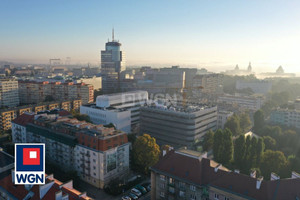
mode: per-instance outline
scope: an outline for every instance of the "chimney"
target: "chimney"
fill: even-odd
[[[279,176],[275,173],[272,172],[271,175],[271,181],[274,180],[279,180],[280,178],[280,176]]]
[[[260,189],[261,184],[263,180],[263,177],[259,177],[256,182],[256,189]]]
[[[218,169],[222,167],[222,164],[219,164],[215,167],[214,171],[217,172],[218,170]]]
[[[240,173],[240,170],[236,169],[233,171],[238,174]]]
[[[167,155],[166,154],[166,150],[163,150],[163,156]]]
[[[291,178],[293,179],[300,178],[300,174],[294,171],[292,171],[292,174]]]
[[[250,177],[255,178],[256,178],[256,170],[251,170],[250,175]]]

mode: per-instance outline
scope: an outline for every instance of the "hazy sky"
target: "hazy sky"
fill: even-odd
[[[163,64],[167,65],[176,64],[217,69],[232,68],[235,64],[239,64],[240,68],[246,68],[250,60],[254,70],[265,71],[275,70],[281,64],[287,72],[300,72],[300,0],[238,0],[234,1],[226,0],[136,0],[132,1],[128,0],[49,0],[45,1],[37,0],[0,0],[0,60],[40,63],[47,63],[50,58],[62,58],[71,57],[73,63],[100,63],[100,50],[104,48],[105,43],[111,36],[111,28],[115,27],[115,34],[122,44],[125,52],[128,65],[156,65]]]

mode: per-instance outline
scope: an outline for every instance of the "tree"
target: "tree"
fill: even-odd
[[[259,165],[261,161],[261,158],[263,154],[265,147],[264,141],[263,138],[259,138],[257,143],[256,154],[257,158],[256,156],[256,166],[260,166]]]
[[[146,174],[148,174],[149,170],[149,168],[158,162],[160,153],[160,149],[156,142],[156,139],[147,134],[143,134],[143,136],[139,136],[136,140],[133,146],[133,154],[134,162],[137,166],[140,171]]]
[[[276,148],[276,140],[270,136],[264,136],[263,138],[265,146],[265,149],[268,150],[275,150]]]
[[[262,110],[259,110],[255,112],[254,117],[254,125],[253,129],[255,132],[256,133],[261,131],[265,124],[264,118],[264,114]]]
[[[246,113],[242,113],[240,116],[240,127],[243,132],[248,131],[251,126],[251,121],[249,115]]]
[[[215,132],[213,140],[213,151],[214,159],[218,162],[220,162],[221,158],[222,154],[221,156],[223,149],[223,133],[221,129],[219,129]]]
[[[273,172],[280,175],[282,171],[287,165],[287,161],[283,153],[279,151],[266,150],[268,151],[264,152],[262,158],[260,168],[262,172],[262,175],[268,180],[270,177],[271,172]]]
[[[225,129],[223,132],[223,138],[224,148],[222,152],[222,163],[227,164],[232,161],[233,157],[233,144],[232,133],[229,129]]]
[[[228,129],[222,130],[218,129],[214,135],[213,150],[214,159],[218,162],[219,162],[223,164],[227,164],[232,160],[233,156],[233,145],[232,134],[230,130]]]
[[[241,135],[235,140],[234,145],[234,162],[237,168],[241,170],[243,170],[243,164],[245,153],[245,142],[246,144],[245,136],[243,135]]]
[[[238,116],[236,115],[234,115],[230,117],[229,118],[226,123],[225,122],[224,128],[228,128],[232,133],[235,136],[239,135],[240,133],[241,135],[240,121]]]
[[[214,132],[210,130],[205,134],[203,142],[203,149],[204,151],[208,151],[212,149],[213,147],[214,136]]]

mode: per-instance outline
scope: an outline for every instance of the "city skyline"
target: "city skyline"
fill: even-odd
[[[230,1],[226,2],[220,1],[184,1],[156,1],[146,2],[130,1],[125,3],[121,1],[105,2],[90,1],[86,2],[61,1],[41,2],[32,0],[24,2],[2,2],[3,10],[0,23],[2,30],[0,40],[2,47],[0,51],[0,60],[7,61],[38,64],[48,63],[49,58],[62,58],[71,57],[73,63],[91,63],[95,65],[100,65],[100,52],[108,38],[111,40],[111,29],[115,27],[115,38],[120,40],[123,49],[126,53],[127,66],[138,65],[166,66],[177,65],[199,67],[207,67],[214,72],[232,68],[237,64],[242,68],[246,68],[251,61],[254,71],[275,71],[279,65],[283,66],[286,72],[300,73],[298,56],[300,39],[299,32],[300,24],[296,19],[300,17],[297,9],[300,3],[296,1],[282,1],[276,0],[271,2],[251,1]]]

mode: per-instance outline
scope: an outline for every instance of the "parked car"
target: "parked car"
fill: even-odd
[[[124,196],[123,195],[122,200],[130,200],[132,199],[128,196]]]
[[[151,183],[145,183],[141,184],[147,191],[147,192],[151,191]]]
[[[135,188],[139,190],[142,194],[146,194],[147,192],[147,191],[144,187],[140,185],[136,185]]]
[[[142,194],[138,189],[134,188],[132,188],[131,191],[132,193],[139,197],[143,195]]]
[[[138,198],[138,196],[131,192],[127,195],[133,200],[137,200]]]

